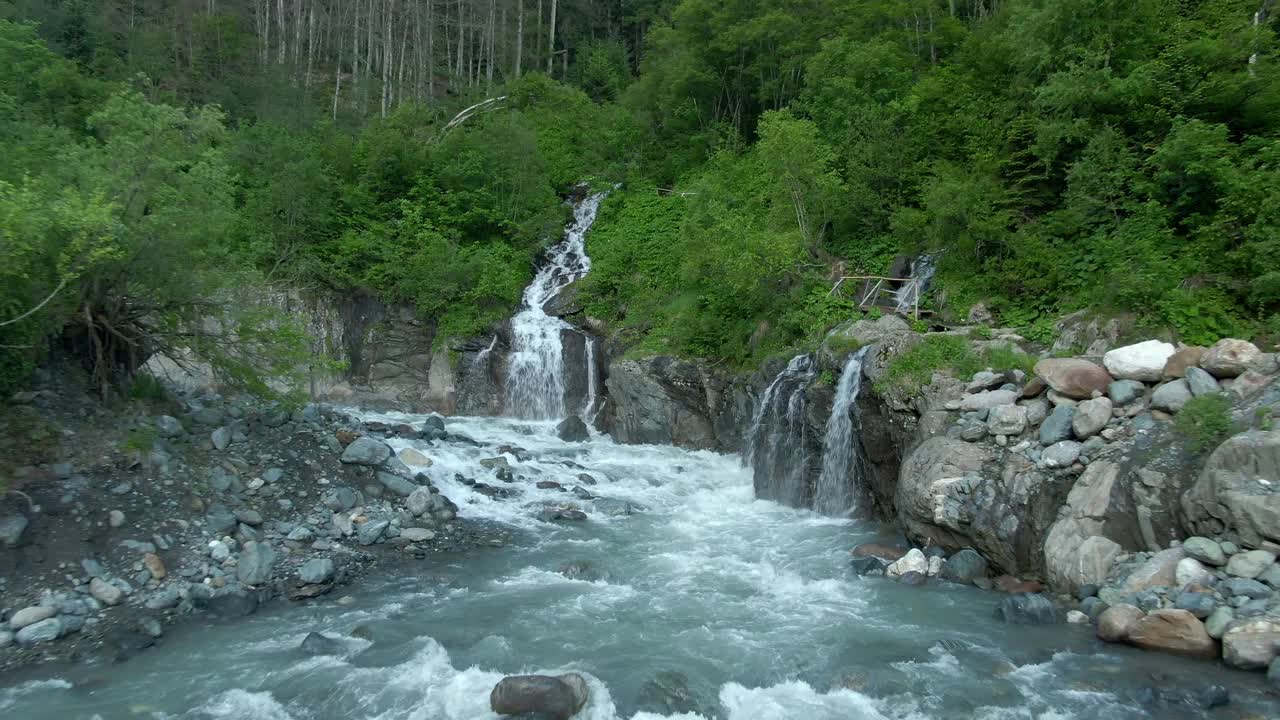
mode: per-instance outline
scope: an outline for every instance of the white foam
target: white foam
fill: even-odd
[[[240,689],[232,689],[221,694],[194,710],[195,717],[217,720],[221,719],[232,720],[295,720],[294,716],[268,692],[252,692]]]

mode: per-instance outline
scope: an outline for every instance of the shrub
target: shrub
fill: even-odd
[[[894,389],[906,392],[912,392],[928,384],[936,371],[950,371],[961,374],[977,372],[978,360],[966,338],[958,335],[928,335],[920,343],[896,357],[891,361],[883,380],[877,383],[877,390],[881,392]]]
[[[1230,407],[1228,399],[1219,393],[1214,393],[1194,398],[1187,402],[1175,419],[1175,427],[1185,438],[1195,452],[1203,452],[1217,445],[1230,434],[1232,424],[1229,412]]]

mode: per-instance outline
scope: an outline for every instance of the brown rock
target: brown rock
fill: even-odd
[[[1015,577],[1007,575],[1003,575],[995,578],[994,583],[996,589],[1002,592],[1013,594],[1020,593],[1040,593],[1043,588],[1039,582],[1030,580],[1025,581]]]
[[[335,431],[335,436],[341,446],[345,448],[357,439],[360,436],[354,432],[343,430]]]
[[[1042,360],[1035,365],[1034,372],[1047,383],[1050,388],[1064,396],[1076,399],[1090,399],[1094,392],[1105,393],[1113,378],[1104,368],[1087,360],[1076,358],[1051,358]]]
[[[1036,397],[1042,394],[1048,386],[1046,382],[1041,377],[1035,376],[1030,379],[1025,385],[1021,393],[1021,398],[1028,399]]]
[[[1119,604],[1108,608],[1098,617],[1096,633],[1098,637],[1107,642],[1122,642],[1127,640],[1132,629],[1144,616],[1144,611],[1130,604]]]
[[[1188,367],[1199,367],[1202,356],[1207,349],[1200,346],[1187,346],[1176,351],[1167,361],[1163,373],[1164,379],[1174,379],[1184,377]]]
[[[143,560],[143,564],[155,580],[164,579],[167,575],[167,570],[161,558],[157,555],[153,553],[145,553]]]
[[[875,557],[890,563],[899,560],[906,554],[907,550],[876,543],[865,543],[857,546],[850,552],[855,557]]]
[[[1213,658],[1218,654],[1215,641],[1209,636],[1202,622],[1188,611],[1179,609],[1162,609],[1156,610],[1139,620],[1131,629],[1127,641],[1140,648],[1190,656]]]

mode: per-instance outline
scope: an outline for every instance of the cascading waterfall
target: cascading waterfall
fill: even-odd
[[[824,514],[835,516],[844,516],[852,512],[860,479],[856,454],[855,426],[853,420],[854,405],[861,387],[863,362],[868,348],[864,347],[849,357],[843,369],[834,400],[831,414],[826,427],[823,445],[822,467],[815,494],[814,509]]]
[[[767,388],[752,423],[743,463],[753,468],[756,496],[796,507],[806,506],[809,493],[806,484],[810,462],[805,421],[807,402],[804,390],[817,374],[812,356],[807,354],[794,357]]]
[[[923,295],[928,289],[936,272],[935,257],[927,255],[922,255],[912,260],[910,270],[909,277],[917,282],[904,283],[894,294],[896,311],[901,314],[908,314],[912,312]]]
[[[599,411],[596,407],[598,399],[597,374],[595,370],[595,338],[588,336],[585,340],[585,355],[587,379],[587,396],[580,417],[587,425],[594,428],[594,422]]]
[[[489,345],[477,353],[472,363],[473,370],[483,370],[487,369],[488,360],[498,340],[498,336],[494,334]]]
[[[524,292],[522,309],[511,320],[512,344],[506,388],[505,407],[506,414],[525,419],[557,419],[565,416],[565,386],[562,332],[575,330],[568,323],[545,312],[545,305],[567,285],[585,276],[590,269],[590,260],[585,251],[585,237],[594,221],[600,204],[607,193],[594,193],[586,196],[574,204],[574,221],[567,229],[563,240],[549,250],[547,259]],[[588,367],[589,383],[594,381],[594,368]]]

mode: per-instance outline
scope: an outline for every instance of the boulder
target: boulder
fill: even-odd
[[[1236,535],[1245,546],[1260,547],[1264,541],[1280,542],[1280,482],[1275,481],[1280,475],[1280,428],[1269,431],[1250,431],[1233,436],[1221,444],[1209,457],[1197,480],[1182,496],[1181,504],[1189,529],[1202,536]]]
[[[1040,426],[1039,435],[1039,440],[1041,444],[1046,446],[1071,439],[1073,432],[1074,407],[1066,405],[1058,405],[1044,420]]]
[[[331,581],[335,574],[335,565],[332,559],[326,558],[316,558],[303,563],[298,572],[299,579],[306,584],[322,584]]]
[[[1171,413],[1178,413],[1192,397],[1191,391],[1186,379],[1178,379],[1166,383],[1156,388],[1151,397],[1151,406],[1155,409]]]
[[[1065,531],[1059,532],[1060,524],[1055,524],[1045,543],[1047,573],[1050,581],[1055,588],[1069,590],[1088,585],[1099,585],[1106,580],[1108,573],[1122,550],[1121,546],[1112,540],[1100,535],[1092,535],[1077,544],[1071,541],[1076,538]]]
[[[1228,627],[1222,637],[1223,651],[1223,658],[1227,665],[1244,669],[1266,669],[1277,656],[1277,649],[1280,645],[1280,619],[1273,617],[1264,617],[1234,622]]]
[[[1107,371],[1090,361],[1077,358],[1050,358],[1039,361],[1034,368],[1034,373],[1043,379],[1056,392],[1073,399],[1089,399],[1095,392],[1104,393],[1113,379]]]
[[[1025,408],[1027,424],[1030,427],[1038,427],[1047,417],[1049,413],[1050,407],[1048,400],[1044,398],[1033,398],[1035,399],[1025,400],[1020,402],[1019,406]]]
[[[1189,611],[1178,609],[1160,609],[1155,610],[1136,622],[1128,632],[1128,642],[1140,648],[1190,656],[1212,658],[1217,656],[1216,643],[1208,634],[1202,622]]]
[[[1111,350],[1104,355],[1103,362],[1106,369],[1114,378],[1150,382],[1156,382],[1162,379],[1164,369],[1168,361],[1175,353],[1176,349],[1173,345],[1157,340],[1151,340]]]
[[[637,708],[646,713],[653,713],[663,716],[677,715],[710,717],[711,713],[702,706],[694,692],[690,689],[688,679],[684,673],[672,671],[661,671],[653,678],[647,681],[640,689],[637,700]]]
[[[415,516],[420,516],[427,512],[432,508],[433,502],[433,494],[430,488],[423,486],[418,486],[409,495],[406,502],[407,509]]]
[[[391,448],[383,442],[366,436],[362,436],[356,439],[347,446],[340,458],[341,463],[367,466],[381,466],[392,454]]]
[[[89,591],[93,598],[108,606],[114,606],[119,604],[123,600],[124,592],[118,587],[95,576],[90,582]]]
[[[1269,552],[1261,550],[1254,550],[1233,555],[1226,564],[1226,572],[1232,576],[1251,579],[1257,578],[1275,562],[1276,556]]]
[[[155,418],[155,426],[160,436],[166,438],[174,438],[182,435],[186,432],[181,422],[172,416],[163,415]]]
[[[987,421],[988,432],[992,435],[998,435],[1017,436],[1024,432],[1028,424],[1027,418],[1028,414],[1026,407],[1015,405],[999,405],[990,409]]]
[[[1188,367],[1199,366],[1203,355],[1208,348],[1197,346],[1187,346],[1179,349],[1168,359],[1162,373],[1163,379],[1174,379],[1184,377]]]
[[[1178,595],[1174,608],[1188,611],[1196,617],[1202,620],[1210,616],[1215,611],[1216,603],[1212,595],[1206,592],[1183,592]]]
[[[1220,392],[1219,382],[1211,374],[1206,371],[1196,367],[1192,367],[1187,369],[1185,376],[1189,389],[1194,397],[1199,397]]]
[[[889,577],[898,577],[909,572],[915,572],[927,576],[929,565],[929,560],[922,551],[916,548],[912,548],[901,558],[890,564],[885,571]]]
[[[1097,621],[1097,636],[1107,642],[1122,642],[1127,640],[1132,630],[1145,614],[1141,609],[1129,604],[1119,604],[1110,607],[1102,612]]]
[[[377,471],[376,477],[380,484],[390,492],[400,497],[409,497],[421,487],[416,484],[398,475],[387,472]]]
[[[880,576],[885,575],[889,563],[878,557],[872,556],[852,557],[850,564],[851,569],[856,575],[863,576]]]
[[[1186,555],[1202,563],[1214,566],[1220,566],[1226,564],[1226,556],[1217,542],[1208,538],[1197,536],[1192,536],[1183,541],[1182,547]]]
[[[1234,620],[1234,610],[1226,606],[1219,606],[1213,611],[1205,621],[1206,630],[1210,637],[1221,640],[1226,630]]]
[[[413,527],[415,528],[405,528],[400,531],[399,537],[405,541],[410,542],[423,542],[431,540],[436,537],[435,531],[429,529]]]
[[[54,607],[34,606],[30,606],[17,611],[9,619],[8,623],[10,628],[15,631],[48,619],[57,615],[57,611]]]
[[[1042,456],[1045,467],[1055,469],[1068,468],[1077,461],[1084,446],[1078,442],[1068,440],[1056,443],[1044,449]]]
[[[1038,625],[1059,623],[1059,618],[1057,608],[1050,599],[1043,595],[1034,593],[1017,593],[1005,598],[1000,604],[997,610],[997,615],[1005,622],[1011,624],[1031,624]]]
[[[974,411],[992,408],[1003,405],[1013,405],[1019,397],[1019,393],[1012,390],[993,390],[964,396],[961,401],[961,411]]]
[[[1117,406],[1122,406],[1130,404],[1142,396],[1147,387],[1141,382],[1132,380],[1119,380],[1109,384],[1107,390],[1107,397]]]
[[[23,515],[7,515],[0,518],[0,544],[7,548],[12,548],[17,546],[28,525],[28,520]]]
[[[309,632],[298,648],[305,654],[314,656],[325,655],[340,655],[346,652],[346,646],[340,641],[317,632]]]
[[[401,461],[407,465],[413,466],[428,467],[432,465],[433,461],[423,453],[413,448],[404,448],[399,452],[398,456]]]
[[[1165,586],[1173,586],[1176,582],[1176,570],[1178,563],[1186,556],[1181,548],[1171,548],[1156,553],[1149,559],[1130,574],[1120,586],[1120,592],[1125,595],[1134,594],[1154,587]]]
[[[559,423],[556,429],[556,433],[559,438],[567,442],[584,442],[590,439],[590,431],[586,424],[578,416],[570,416]]]
[[[1190,556],[1179,561],[1175,569],[1175,582],[1177,587],[1185,587],[1189,585],[1207,585],[1211,580],[1213,574],[1198,561]]]
[[[495,685],[490,695],[490,706],[492,711],[500,715],[515,715],[538,714],[557,720],[568,720],[585,706],[589,695],[587,684],[581,676],[573,674],[558,677],[539,675],[511,676],[505,677]]]
[[[274,551],[269,542],[251,541],[245,543],[242,547],[236,570],[237,579],[244,585],[253,586],[263,585],[270,580],[275,557]]]
[[[1262,353],[1254,344],[1244,340],[1234,339],[1222,339],[1207,349],[1201,359],[1199,365],[1217,378],[1233,378],[1242,374],[1262,358]]]
[[[63,623],[59,618],[53,617],[24,627],[16,632],[15,639],[20,646],[27,647],[41,643],[56,640],[64,633]]]
[[[232,439],[232,431],[227,427],[223,426],[216,429],[210,434],[211,443],[215,449],[221,451],[227,449],[231,443]]]
[[[1072,428],[1076,437],[1082,441],[1095,435],[1103,429],[1112,418],[1112,401],[1105,396],[1094,399],[1083,401],[1076,405],[1072,419]]]
[[[357,539],[360,545],[367,546],[377,543],[383,536],[390,524],[388,520],[370,520],[356,526],[356,531]]]
[[[989,569],[987,561],[973,549],[966,548],[957,552],[943,562],[941,570],[939,574],[943,579],[964,584],[972,584],[975,579],[986,577]]]
[[[1255,580],[1244,578],[1229,578],[1220,582],[1217,588],[1225,597],[1243,597],[1256,600],[1269,598],[1271,591],[1266,585]]]

